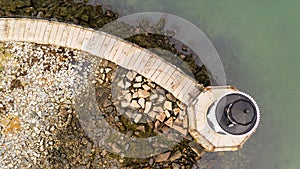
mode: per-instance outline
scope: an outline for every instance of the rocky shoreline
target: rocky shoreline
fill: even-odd
[[[66,92],[51,94],[51,92],[71,88],[67,86],[49,89],[45,95],[49,103],[55,107],[55,111],[51,107],[41,107],[41,113],[35,113],[34,108],[30,110],[30,117],[23,117],[24,110],[16,113],[10,100],[2,99],[0,110],[1,133],[2,146],[0,153],[3,158],[0,164],[7,167],[14,166],[21,166],[41,168],[192,168],[205,151],[193,141],[192,137],[187,134],[187,122],[186,107],[164,89],[134,72],[126,70],[106,60],[102,60],[97,67],[95,76],[92,83],[95,85],[98,107],[107,122],[120,132],[130,137],[145,138],[169,132],[173,128],[172,133],[180,134],[182,138],[175,147],[159,155],[146,158],[127,158],[107,151],[99,146],[88,137],[80,125],[77,114],[74,108],[73,95],[69,93],[69,97],[65,98]],[[29,96],[31,91],[27,87],[35,83],[34,78],[30,83],[24,79],[37,64],[42,62],[44,66],[42,70],[53,72],[53,79],[59,72],[58,81],[63,81],[64,77],[77,76],[79,72],[66,72],[76,63],[85,61],[78,59],[87,57],[79,51],[71,51],[53,46],[45,46],[39,47],[34,44],[7,44],[2,52],[5,57],[12,56],[8,63],[15,62],[19,66],[7,68],[7,65],[0,65],[0,74],[6,73],[5,77],[0,76],[1,80],[6,77],[7,86],[1,84],[0,90],[1,94],[20,95]],[[41,1],[17,1],[2,2],[0,9],[0,15],[8,17],[31,17],[44,18],[74,23],[79,25],[98,29],[117,18],[118,14],[108,9],[103,9],[101,5],[94,6],[68,1],[53,1],[49,0]],[[108,32],[121,35],[127,32],[116,28],[121,26],[128,31],[139,31],[140,35],[126,39],[146,48],[161,48],[177,55],[179,59],[186,63],[198,82],[206,86],[211,83],[207,71],[204,66],[200,67],[195,65],[192,52],[186,46],[176,47],[171,43],[169,37],[144,34],[144,30],[152,28],[162,31],[157,27],[145,24],[137,28],[121,23],[116,27],[109,28]],[[13,147],[19,143],[13,141],[8,144],[3,142],[8,138],[16,141],[24,139],[24,131],[28,136],[27,141],[20,147]],[[47,85],[52,86],[48,84],[49,78],[36,80],[42,89]],[[32,122],[22,123],[27,118],[34,120],[34,124],[38,123],[38,127],[32,127]],[[40,54],[45,53],[49,60],[55,60],[58,62],[50,62]],[[17,75],[6,76],[13,72]],[[24,163],[19,162],[24,159],[28,160]],[[37,90],[35,97],[40,97]],[[36,70],[36,74],[43,73]],[[124,111],[129,107],[131,111]],[[19,115],[25,119],[18,119]],[[138,113],[129,113],[133,110]],[[21,147],[26,147],[23,152]],[[35,50],[42,53],[34,53]],[[23,103],[25,107],[29,103]],[[50,117],[45,115],[51,113]],[[16,45],[18,48],[11,47]]]

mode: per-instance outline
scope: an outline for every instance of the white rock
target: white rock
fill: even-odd
[[[151,94],[150,99],[151,100],[157,99],[158,98],[158,94],[154,93],[156,94]]]
[[[134,83],[133,86],[135,88],[140,88],[142,85],[142,83]]]
[[[130,102],[126,101],[121,101],[121,107],[125,107],[124,108],[129,106],[130,104],[131,106]]]
[[[120,83],[119,81],[117,85],[122,88],[126,88],[125,87],[123,80],[120,81]]]
[[[169,101],[165,101],[164,104],[164,109],[167,110],[172,110],[172,102]]]
[[[164,111],[162,107],[155,106],[154,108],[153,106],[153,111],[159,112],[159,113]]]
[[[127,95],[125,94],[129,93],[129,90],[122,90],[121,93],[123,95]]]
[[[101,74],[104,73],[104,69],[102,68],[100,68],[100,72]]]
[[[111,71],[113,69],[109,68],[105,68],[105,72],[107,73]]]
[[[149,82],[148,84],[151,88],[155,88],[156,85],[153,83]]]
[[[135,79],[136,82],[142,82],[142,76],[137,76]]]
[[[133,93],[132,99],[133,98],[138,98],[139,96],[138,92],[137,92]]]
[[[131,93],[127,93],[124,97],[125,100],[129,102],[132,100],[132,94]]]
[[[165,113],[167,118],[169,118],[171,115],[169,111],[167,110],[165,110],[164,113]]]
[[[175,116],[177,116],[180,112],[181,110],[178,108],[174,108],[173,111]]]
[[[141,107],[144,108],[145,106],[145,99],[143,98],[139,98],[138,102]]]
[[[141,107],[136,100],[132,100],[132,101],[130,105],[131,107],[136,108],[140,108]]]
[[[134,120],[135,123],[138,123],[142,117],[142,114],[137,114]]]
[[[166,116],[164,112],[161,112],[157,117],[156,115],[156,119],[160,121],[161,122],[163,122],[165,120]]]
[[[129,71],[126,75],[127,78],[131,81],[133,81],[137,73],[133,71]]]
[[[146,98],[150,96],[150,93],[144,90],[140,89],[138,91],[138,97],[142,98]]]
[[[166,98],[162,95],[159,95],[157,101],[159,102],[163,102],[165,99]]]
[[[152,103],[147,101],[145,105],[145,108],[144,113],[148,113],[150,110],[152,106]]]
[[[128,89],[131,85],[131,83],[127,81],[125,81],[125,89]]]
[[[142,87],[144,90],[149,91],[151,89],[148,85],[144,84],[143,86],[142,84]]]
[[[156,118],[157,112],[153,111],[151,111],[150,110],[149,115],[152,119],[150,120],[154,120]]]

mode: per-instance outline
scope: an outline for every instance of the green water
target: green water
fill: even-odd
[[[122,7],[131,13],[136,12],[154,11],[170,13],[185,18],[203,30],[209,37],[215,45],[225,66],[226,73],[229,83],[250,94],[257,100],[260,106],[262,117],[260,125],[257,131],[245,145],[242,151],[231,153],[225,153],[225,156],[235,159],[250,159],[246,166],[239,166],[227,164],[220,164],[218,168],[247,168],[270,169],[295,169],[300,168],[300,162],[299,158],[300,150],[299,100],[300,92],[299,68],[297,67],[300,63],[300,47],[299,43],[300,39],[300,1],[296,0],[217,0],[213,1],[203,0],[188,0],[184,1],[180,0],[125,0],[127,1],[106,2],[116,8]]]

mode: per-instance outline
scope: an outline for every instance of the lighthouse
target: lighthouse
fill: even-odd
[[[189,132],[202,147],[211,152],[218,151],[234,151],[240,149],[247,140],[255,131],[258,125],[260,118],[260,113],[257,104],[253,98],[247,94],[242,92],[231,86],[216,86],[214,87],[207,87],[199,94],[188,110],[189,116]]]

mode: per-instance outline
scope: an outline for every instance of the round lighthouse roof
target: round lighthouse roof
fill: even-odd
[[[237,93],[230,93],[222,97],[219,101],[216,106],[216,119],[222,129],[226,132],[230,134],[237,135],[241,135],[247,133],[252,130],[255,126],[257,122],[258,118],[258,109],[255,102],[254,101],[251,97],[245,94],[240,92],[235,92]]]

